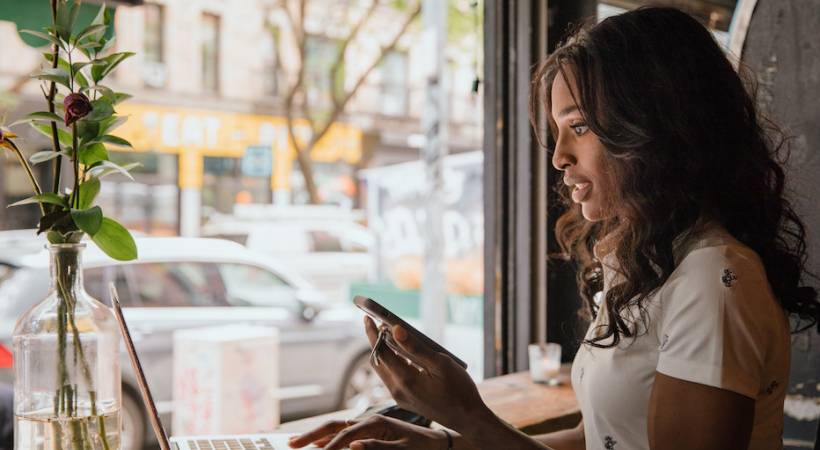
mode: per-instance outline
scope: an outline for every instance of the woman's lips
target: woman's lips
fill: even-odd
[[[585,182],[581,183],[573,184],[571,194],[572,200],[576,203],[580,203],[584,201],[589,194],[591,190],[592,184],[589,182]]]

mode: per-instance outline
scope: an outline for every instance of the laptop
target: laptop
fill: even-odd
[[[128,350],[129,356],[137,378],[139,390],[145,405],[148,409],[149,419],[161,449],[166,450],[281,450],[290,449],[287,440],[296,434],[278,433],[230,435],[204,435],[173,437],[169,439],[162,425],[151,393],[120,307],[119,300],[115,286],[112,282],[109,287],[113,308]],[[320,448],[312,445],[304,448]]]

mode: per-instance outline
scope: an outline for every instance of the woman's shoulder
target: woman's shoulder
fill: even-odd
[[[702,301],[713,301],[719,299],[730,302],[741,302],[746,308],[755,305],[765,308],[769,308],[777,304],[770,287],[763,262],[755,251],[736,239],[727,231],[718,225],[713,225],[703,232],[690,238],[687,242],[679,247],[678,264],[675,270],[667,282],[666,297],[678,297],[683,296]]]

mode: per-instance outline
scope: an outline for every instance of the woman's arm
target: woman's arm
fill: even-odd
[[[562,430],[547,434],[538,435],[533,438],[548,446],[557,450],[585,450],[585,437],[584,433],[583,420],[581,420],[577,426],[571,429]]]
[[[656,373],[655,380],[650,399],[648,419],[648,436],[651,449],[680,450],[707,448],[711,449],[744,450],[748,448],[753,424],[755,401],[737,393],[714,387],[687,381]]]
[[[454,426],[460,433],[455,441],[454,450],[493,450],[502,448],[506,450],[563,450],[546,445],[538,440],[519,431],[502,420],[485,406],[479,410],[460,420],[455,421]]]
[[[585,450],[585,439],[584,435],[583,420],[577,426],[571,429],[562,430],[551,433],[528,437],[527,439],[535,441],[551,449],[558,450]],[[479,447],[473,445],[460,434],[454,434],[454,450],[479,450]],[[542,446],[520,447],[523,448],[545,448]]]

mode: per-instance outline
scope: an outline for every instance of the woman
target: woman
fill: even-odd
[[[530,438],[510,428],[488,410],[467,374],[445,356],[433,353],[399,329],[393,330],[397,342],[432,370],[422,375],[388,351],[376,369],[400,405],[429,417],[454,432],[430,430],[379,417],[358,423],[329,423],[292,441],[294,448],[315,442],[329,449],[457,449],[738,449],[769,450],[782,448],[783,403],[789,376],[789,314],[812,324],[818,320],[818,296],[813,288],[799,286],[806,275],[804,227],[783,195],[784,173],[778,158],[784,142],[776,127],[758,114],[753,99],[708,31],[689,16],[669,8],[645,8],[612,17],[575,36],[550,56],[535,75],[534,105],[544,101],[555,146],[551,163],[564,174],[561,190],[569,208],[557,223],[556,233],[565,253],[577,263],[579,286],[592,322],[572,367],[572,381],[584,418],[575,429]],[[372,343],[376,340],[377,328],[368,318],[365,328]]]

